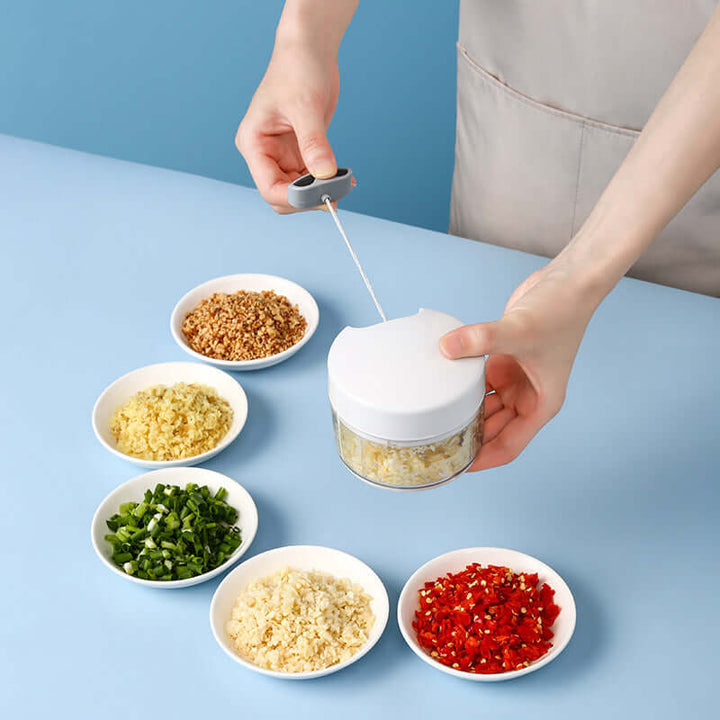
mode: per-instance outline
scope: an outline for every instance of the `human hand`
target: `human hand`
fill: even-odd
[[[339,75],[336,57],[333,53],[307,42],[278,40],[266,73],[237,131],[236,146],[246,160],[252,176],[262,196],[276,212],[283,214],[297,211],[287,203],[288,185],[300,176],[309,172],[319,179],[333,177],[337,170],[335,156],[327,138],[326,132],[337,103],[339,91]]]
[[[579,286],[560,256],[545,267],[534,273],[517,288],[508,301],[502,318],[496,321],[465,326],[447,334],[439,341],[442,352],[451,359],[487,355],[485,417],[483,444],[469,471],[477,471],[509,463],[519,455],[533,437],[561,409],[574,359],[588,323],[597,305],[592,293]]]
[[[502,465],[516,458],[541,427],[559,411],[577,350],[593,311],[664,227],[698,189],[720,166],[720,53],[720,5],[627,156],[583,224],[562,252],[543,269],[529,277],[512,295],[500,320],[461,328],[441,338],[441,349],[450,358],[489,354],[486,370],[487,386],[484,443],[470,470],[479,470]]]

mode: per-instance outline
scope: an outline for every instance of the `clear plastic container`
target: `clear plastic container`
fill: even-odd
[[[449,481],[468,469],[480,448],[482,439],[484,402],[469,422],[459,429],[446,435],[413,442],[401,442],[365,435],[351,429],[333,411],[332,415],[337,449],[341,459],[350,470],[362,479],[375,484],[400,488],[419,489]]]
[[[485,386],[483,357],[451,361],[441,355],[438,343],[444,333],[461,325],[459,320],[438,311],[421,310],[418,314],[365,328],[345,328],[335,340],[328,356],[329,392],[337,451],[344,463],[355,475],[372,484],[394,489],[421,489],[444,483],[465,471],[477,455],[482,439]]]

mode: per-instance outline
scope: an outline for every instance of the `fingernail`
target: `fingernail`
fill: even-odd
[[[336,173],[336,168],[332,164],[326,163],[320,163],[319,165],[315,166],[311,172],[314,177],[320,179],[327,179],[333,177]]]
[[[442,337],[440,343],[440,348],[445,356],[451,359],[462,356],[465,345],[462,335],[458,334],[452,334]]]

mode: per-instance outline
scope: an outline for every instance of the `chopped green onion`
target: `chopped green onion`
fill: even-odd
[[[224,563],[241,545],[240,528],[236,526],[238,511],[226,503],[227,491],[220,487],[214,495],[206,485],[201,487],[191,482],[186,487],[158,485],[153,489],[146,490],[140,503],[127,502],[120,505],[118,512],[106,521],[109,532],[104,538],[113,548],[112,561],[128,574],[147,580],[166,580],[187,579],[209,571]]]

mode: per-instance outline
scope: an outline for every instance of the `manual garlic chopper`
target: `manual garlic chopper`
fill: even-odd
[[[350,193],[352,175],[350,169],[340,169],[334,178],[320,181],[307,174],[290,185],[289,202],[296,207],[307,208],[325,204],[331,212],[369,291],[383,322],[363,328],[345,327],[335,339],[328,354],[328,386],[337,450],[345,465],[361,479],[375,485],[395,489],[423,489],[446,482],[464,472],[471,464],[481,446],[485,389],[485,361],[483,357],[449,360],[440,352],[439,341],[444,334],[462,325],[458,319],[436,310],[422,309],[415,315],[387,320],[371,286],[344,231],[332,203]]]

